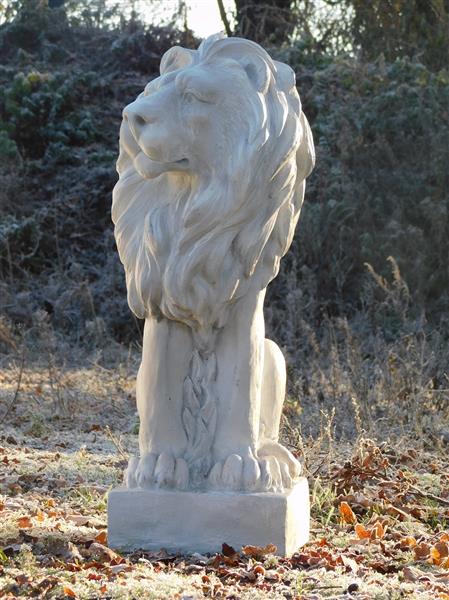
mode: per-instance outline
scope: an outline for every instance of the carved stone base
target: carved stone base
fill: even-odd
[[[300,478],[292,489],[283,494],[269,493],[195,492],[115,488],[108,495],[108,542],[111,547],[126,551],[138,549],[158,550],[164,547],[167,551],[189,553],[195,552],[210,553],[221,551],[223,541],[232,546],[237,550],[246,545],[264,546],[268,544],[275,544],[278,555],[290,555],[308,541],[310,516],[308,484],[306,478]]]

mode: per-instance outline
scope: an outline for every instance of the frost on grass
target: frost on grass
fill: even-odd
[[[271,549],[247,548],[241,553],[225,545],[220,553],[208,556],[183,556],[157,552],[118,553],[107,546],[106,521],[107,491],[120,481],[127,456],[137,448],[134,394],[135,362],[107,369],[91,363],[71,369],[59,367],[50,380],[48,369],[28,367],[23,370],[20,390],[17,395],[17,369],[13,364],[0,371],[0,418],[5,415],[0,440],[0,596],[5,598],[30,597],[55,598],[151,598],[306,599],[336,598],[381,599],[400,597],[447,600],[449,596],[449,475],[445,447],[430,437],[397,436],[398,422],[391,432],[384,429],[384,440],[363,438],[336,441],[331,418],[324,419],[314,439],[299,436],[301,417],[292,401],[286,405],[283,433],[286,442],[302,458],[311,486],[312,514],[312,541],[288,560],[274,556]]]

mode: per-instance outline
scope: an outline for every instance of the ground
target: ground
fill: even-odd
[[[349,441],[335,440],[330,427],[313,439],[299,439],[297,426],[298,412],[294,400],[286,403],[283,438],[302,460],[311,488],[312,514],[311,542],[289,559],[275,557],[275,548],[246,547],[239,553],[224,543],[221,553],[211,556],[174,556],[161,552],[122,554],[108,548],[106,526],[107,490],[120,482],[128,454],[136,450],[138,422],[135,410],[134,383],[139,352],[130,352],[104,366],[106,360],[72,358],[75,366],[56,366],[56,361],[29,363],[4,357],[0,363],[0,598],[156,598],[299,599],[343,598],[368,599],[422,598],[449,600],[449,473],[446,440],[418,439],[414,433],[391,436],[386,425],[381,439],[370,439],[366,434]]]

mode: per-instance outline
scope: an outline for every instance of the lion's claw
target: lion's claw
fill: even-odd
[[[141,457],[137,465],[136,470],[136,475],[135,475],[137,486],[141,488],[146,488],[151,487],[154,483],[154,470],[156,463],[157,459],[157,455],[152,453],[148,453]]]
[[[146,489],[158,487],[159,488],[166,488],[187,489],[189,480],[189,471],[188,466],[185,460],[180,458],[176,459],[171,455],[163,452],[159,455],[152,453],[145,453],[139,460],[136,456],[131,457],[127,468],[125,472],[125,485],[130,488],[138,487]]]
[[[299,475],[301,466],[294,456],[284,447],[278,443],[269,441],[258,450],[257,458],[249,448],[240,454],[235,453],[230,455],[223,461],[217,461],[212,467],[207,478],[206,489],[252,492],[271,492],[280,493],[291,488]],[[168,488],[182,490],[188,489],[190,480],[188,463],[182,458],[174,458],[171,454],[163,452],[159,455],[155,453],[146,453],[139,459],[134,456],[130,458],[128,466],[125,472],[124,481],[127,488]]]
[[[243,462],[243,482],[246,490],[255,490],[259,487],[260,483],[261,471],[259,463],[252,454],[245,458]]]
[[[291,488],[300,471],[300,465],[290,452],[279,444],[272,443],[267,447],[263,447],[261,454],[256,458],[250,450],[243,455],[235,454],[229,455],[224,462],[218,462],[212,467],[208,477],[208,485],[213,489],[251,492],[256,491],[266,491],[280,493]],[[267,454],[268,449],[276,450],[276,454]]]
[[[172,487],[174,478],[175,461],[173,457],[166,453],[161,453],[157,461],[154,472],[154,476],[156,481],[157,487]]]
[[[231,454],[226,460],[223,466],[221,476],[221,480],[223,484],[226,489],[235,490],[239,490],[242,485],[242,477],[243,461],[242,457],[236,454]]]

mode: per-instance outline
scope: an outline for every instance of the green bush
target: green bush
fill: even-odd
[[[448,310],[449,200],[449,78],[446,71],[433,73],[420,64],[404,61],[387,64],[365,64],[350,61],[335,63],[315,71],[305,71],[298,65],[300,91],[306,113],[311,120],[317,151],[317,165],[308,182],[306,198],[293,249],[295,264],[288,260],[283,269],[283,278],[271,294],[281,299],[285,279],[295,276],[298,286],[303,286],[305,266],[315,279],[316,299],[314,306],[317,314],[347,314],[362,307],[364,288],[368,277],[365,263],[370,263],[382,276],[389,272],[387,257],[394,256],[409,287],[416,313],[425,308],[429,316],[436,316]]]
[[[414,61],[363,63],[356,60],[338,60],[316,50],[316,46],[305,40],[276,51],[277,57],[295,67],[300,95],[312,128],[317,148],[317,165],[307,184],[306,198],[292,250],[283,261],[280,275],[269,288],[267,313],[276,338],[289,348],[295,348],[301,335],[301,315],[313,323],[324,323],[329,315],[355,317],[362,308],[370,317],[370,327],[383,327],[392,335],[423,311],[433,320],[448,310],[449,198],[449,76],[446,70],[434,72]],[[115,30],[72,24],[59,13],[54,22],[69,31],[58,39],[47,10],[0,25],[0,52],[9,44],[0,73],[0,182],[8,182],[0,188],[0,281],[13,293],[27,289],[33,309],[52,306],[55,323],[80,338],[87,319],[102,318],[119,339],[134,339],[136,330],[127,308],[123,274],[114,245],[110,215],[111,192],[116,179],[114,166],[122,108],[140,92],[147,80],[156,75],[161,55],[171,44],[185,44],[184,34],[170,28],[146,28],[134,21]],[[380,277],[390,276],[391,256],[395,259],[409,290],[406,313],[398,301],[385,302],[385,288],[372,285],[373,277],[365,266],[368,262]],[[19,25],[33,28],[38,44],[25,48],[22,36],[10,34]],[[71,57],[66,65],[60,57]]]
[[[0,129],[4,138],[9,138],[10,144],[15,143],[23,157],[38,158],[43,156],[50,144],[57,143],[68,146],[82,145],[96,140],[96,129],[90,109],[82,104],[86,96],[96,96],[98,78],[92,73],[74,73],[70,75],[58,73],[42,73],[33,70],[25,74],[21,72],[15,74],[12,81],[0,88]]]

